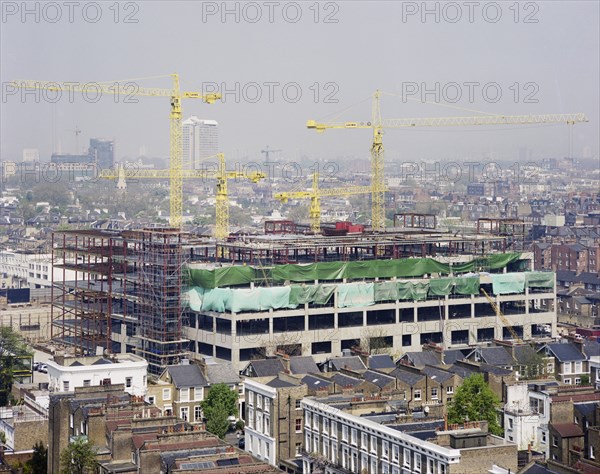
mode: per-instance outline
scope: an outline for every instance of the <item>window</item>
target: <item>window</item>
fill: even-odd
[[[411,457],[410,450],[406,448],[404,448],[403,453],[403,466],[409,468],[411,467]]]
[[[551,374],[554,373],[554,364],[552,363],[548,363],[547,366],[547,373]]]
[[[265,397],[264,400],[264,411],[267,413],[271,412],[270,411],[270,399]]]
[[[203,388],[201,387],[195,387],[194,390],[194,399],[195,401],[199,401],[203,399]]]
[[[194,409],[194,421],[196,422],[200,422],[202,419],[202,411],[201,406],[195,406]]]
[[[355,446],[357,445],[357,429],[354,429],[354,427],[351,431],[351,444]]]
[[[373,435],[371,435],[370,440],[370,449],[371,453],[377,453],[377,438]]]
[[[319,415],[315,414],[313,416],[313,430],[317,432],[319,431]]]
[[[449,394],[453,394],[454,390],[454,387],[453,386],[450,386],[446,387],[446,393]]]
[[[257,394],[256,401],[256,406],[258,409],[262,409],[262,396],[263,395]]]
[[[508,429],[511,430],[513,429],[513,420],[514,419],[510,418],[508,420]]]
[[[70,385],[69,381],[63,381],[63,391],[68,392],[70,387]]]
[[[131,377],[126,377],[125,382],[125,383],[126,388],[131,388],[132,386],[132,382],[133,378]]]
[[[434,460],[430,458],[427,458],[427,474],[434,474]]]
[[[309,428],[310,428],[311,422],[311,412],[308,412],[307,410],[305,417],[305,425]]]
[[[571,384],[571,379],[569,378],[565,378],[564,381],[565,384]]]
[[[265,414],[264,419],[264,433],[269,436],[270,436],[271,432],[270,427],[270,416],[267,414]]]
[[[257,409],[256,414],[256,429],[257,431],[262,432],[263,428],[263,415],[262,411],[258,411]]]
[[[302,432],[302,419],[300,418],[296,418],[295,423],[295,429],[296,433],[298,433]]]
[[[392,450],[392,461],[396,463],[400,462],[399,461],[400,454],[400,450],[399,446],[395,445],[393,445]]]
[[[546,444],[547,440],[547,435],[545,431],[542,431],[541,434],[541,442],[544,444]]]
[[[370,473],[371,474],[377,474],[377,459],[373,457],[371,458]]]
[[[382,459],[389,459],[389,444],[387,441],[383,441],[382,446],[382,456],[381,454]]]
[[[305,432],[305,447],[306,451],[310,453],[311,451],[311,436],[309,432]]]
[[[558,442],[559,444],[558,437],[559,436],[553,435],[553,436],[553,440],[552,444],[554,447],[558,447]]]
[[[296,456],[300,456],[301,455],[302,447],[302,443],[296,443],[295,448],[295,454]]]
[[[270,456],[270,445],[267,441],[265,444],[265,458],[267,458],[267,460]]]
[[[414,470],[419,471],[421,471],[421,454],[415,453],[414,456]]]
[[[85,387],[87,387],[91,386],[91,380],[89,379],[87,379],[83,381],[83,386]]]
[[[329,421],[327,418],[323,418],[323,434],[329,434]]]
[[[414,400],[419,401],[421,400],[421,390],[415,390],[414,393]]]
[[[299,399],[298,398],[295,402],[295,406],[296,410],[300,410],[301,408],[301,400]]]
[[[329,441],[327,438],[323,438],[323,440],[322,451],[325,458],[326,459],[328,459],[329,455]]]
[[[431,391],[431,399],[433,400],[437,400],[438,398],[438,388],[432,388]]]
[[[148,399],[148,403],[152,405],[156,404],[155,403],[155,396],[149,396]]]
[[[188,420],[189,412],[189,408],[187,407],[181,407],[180,410],[180,417],[182,420],[186,421]]]
[[[565,374],[569,374],[571,373],[572,363],[570,362],[567,362],[563,363],[563,370]]]
[[[589,458],[591,459],[595,459],[595,450],[593,445],[590,445],[589,448]]]
[[[337,442],[333,442],[332,440],[331,449],[331,460],[333,464],[337,463],[337,453],[338,447]]]
[[[254,404],[254,392],[248,391],[248,404],[251,406],[255,405]]]
[[[248,410],[248,417],[247,421],[248,427],[253,428],[254,426],[254,409],[253,407],[249,407]]]
[[[337,422],[335,421],[331,421],[331,437],[335,439],[337,439]]]
[[[438,474],[445,474],[447,473],[447,469],[445,464],[439,463],[438,466]]]
[[[171,389],[169,388],[164,388],[163,391],[162,395],[163,401],[170,400],[171,398]]]
[[[348,441],[348,426],[346,425],[342,425],[342,441]]]
[[[581,361],[577,361],[576,363],[575,361],[575,373],[581,373],[582,371],[582,363]]]
[[[575,381],[575,385],[580,385],[581,383],[581,378],[578,378],[578,377],[574,379]]]
[[[366,450],[368,450],[368,435],[366,432],[362,432],[361,435],[361,449]]]

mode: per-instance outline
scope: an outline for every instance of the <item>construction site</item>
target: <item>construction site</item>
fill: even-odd
[[[55,282],[52,292],[52,339],[85,354],[133,352],[148,360],[151,373],[157,374],[167,365],[197,354],[232,362],[240,371],[245,361],[282,352],[292,355],[312,355],[318,361],[354,347],[395,352],[419,350],[423,344],[436,343],[448,348],[466,347],[498,339],[519,341],[556,335],[554,273],[532,272],[532,254],[512,250],[514,243],[511,235],[481,234],[462,236],[422,229],[390,229],[384,233],[365,231],[359,233],[337,232],[341,235],[275,234],[230,237],[227,241],[192,235],[174,228],[117,232],[84,230],[56,232],[53,241],[53,257],[56,267],[76,272],[76,280]]]

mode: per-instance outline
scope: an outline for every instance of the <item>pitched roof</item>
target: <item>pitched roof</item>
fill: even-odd
[[[300,374],[321,373],[317,366],[312,356],[300,356],[296,357],[290,357],[290,372],[293,374]]]
[[[485,347],[474,349],[466,358],[473,359],[475,354],[479,354],[481,357],[481,361],[488,364],[496,366],[511,366],[515,363],[511,355],[506,348],[502,347]]]
[[[220,383],[231,384],[240,382],[240,378],[238,373],[234,369],[231,363],[220,363],[216,364],[206,364],[206,373],[209,384],[216,384]]]
[[[422,367],[426,365],[440,365],[440,355],[431,351],[421,351],[419,352],[408,352],[404,354],[403,358],[405,358],[409,361],[416,367]]]
[[[253,371],[256,377],[275,376],[280,372],[286,370],[281,360],[277,358],[273,359],[266,359],[254,360],[249,363],[244,370],[245,371],[250,366],[252,366]]]
[[[518,345],[513,348],[514,352],[514,357],[516,361],[520,364],[525,365],[531,362],[536,355],[536,350],[529,345]]]
[[[354,377],[351,377],[347,375],[339,373],[335,373],[331,378],[337,385],[344,387],[349,386],[353,387],[360,384],[361,380]]]
[[[267,385],[274,388],[280,388],[296,386],[293,383],[283,380],[278,377],[277,377],[265,384]]]
[[[208,384],[200,368],[194,364],[190,364],[188,365],[176,365],[168,366],[166,369],[171,377],[173,383],[177,388],[184,387],[203,386],[207,386]]]
[[[372,370],[367,370],[363,375],[364,379],[374,384],[380,388],[386,387],[392,383],[394,383],[394,378]]]
[[[423,374],[418,374],[411,371],[400,368],[398,368],[393,371],[389,374],[395,377],[399,380],[411,386],[415,385],[417,383],[425,377]]]
[[[436,367],[429,366],[425,366],[421,371],[431,379],[436,381],[439,383],[443,383],[452,378],[455,374],[445,370],[440,369]]]
[[[464,350],[466,349],[453,349],[449,350],[445,350],[442,355],[444,364],[452,364],[458,360],[463,360],[468,353],[471,353],[470,349]]]
[[[577,361],[581,361],[586,360],[586,356],[585,356],[578,350],[576,346],[570,343],[550,343],[543,346],[546,348],[553,354],[555,358],[561,362]]]
[[[373,355],[369,356],[368,361],[369,368],[374,369],[380,369],[395,368],[396,366],[394,362],[390,356],[386,354],[381,354],[377,355]]]
[[[337,372],[342,369],[357,370],[366,370],[366,367],[359,356],[350,356],[346,357],[339,357],[330,359],[330,363]]]
[[[561,423],[557,424],[551,424],[552,428],[559,433],[562,438],[581,437],[583,436],[583,432],[580,426],[574,423]]]
[[[323,378],[311,375],[307,375],[301,379],[302,383],[306,384],[310,389],[317,389],[329,386],[333,383],[332,382]]]
[[[520,472],[520,474],[558,474],[557,471],[552,470],[534,461],[523,468]]]

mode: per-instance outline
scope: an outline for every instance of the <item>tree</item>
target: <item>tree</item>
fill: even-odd
[[[464,380],[463,384],[459,386],[454,397],[448,407],[448,419],[450,423],[462,423],[466,421],[488,421],[488,428],[490,433],[500,436],[504,433],[499,423],[496,408],[500,405],[500,401],[496,395],[486,383],[482,374],[473,374]]]
[[[63,451],[60,459],[61,467],[60,474],[91,474],[95,472],[96,464],[96,454],[91,444],[83,437],[79,437],[68,445]]]
[[[207,398],[201,403],[203,412],[207,422],[207,430],[223,439],[229,428],[229,422],[228,417],[237,415],[237,407],[238,395],[237,391],[231,389],[228,385],[222,383],[211,386]]]
[[[4,406],[8,405],[11,390],[14,378],[14,368],[17,361],[17,356],[27,355],[29,352],[20,335],[9,326],[4,326],[0,328],[0,406]]]
[[[31,459],[27,463],[29,470],[32,474],[47,474],[47,456],[48,452],[47,449],[42,442],[36,442],[33,448],[33,454]]]

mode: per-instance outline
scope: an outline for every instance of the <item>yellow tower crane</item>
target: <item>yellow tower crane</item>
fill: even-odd
[[[216,179],[216,196],[215,213],[216,219],[214,236],[218,239],[225,239],[229,234],[229,205],[227,185],[227,181],[231,179],[248,179],[255,183],[266,177],[265,173],[259,172],[245,173],[242,171],[227,171],[224,154],[220,153],[215,155],[219,161],[217,170],[181,170],[181,178],[200,179]],[[121,165],[116,172],[109,170],[102,170],[98,176],[105,179],[118,179],[125,180],[126,178],[145,179],[169,179],[170,175],[170,170],[125,170]]]
[[[384,151],[382,139],[384,129],[397,128],[460,126],[495,125],[521,125],[563,123],[571,125],[588,121],[583,113],[569,114],[521,115],[490,115],[455,117],[419,118],[391,119],[382,119],[380,109],[380,97],[381,93],[378,89],[373,95],[372,110],[372,122],[328,122],[320,123],[314,120],[308,120],[306,127],[321,133],[328,129],[373,129],[373,139],[371,148],[372,227],[375,232],[381,232],[385,230],[385,200]]]
[[[222,95],[213,93],[205,94],[195,91],[180,91],[179,74],[171,74],[172,84],[172,89],[139,87],[131,82],[139,79],[98,83],[83,84],[72,82],[58,82],[27,80],[12,81],[12,85],[19,88],[55,91],[66,91],[70,94],[76,93],[91,94],[96,98],[98,94],[134,96],[170,97],[170,163],[167,177],[170,181],[170,226],[177,228],[181,227],[182,221],[182,180],[184,176],[182,162],[182,108],[181,103],[182,99],[200,99],[209,104],[216,102]]]
[[[315,233],[320,232],[321,217],[320,198],[328,196],[353,195],[362,194],[368,194],[372,192],[371,186],[352,186],[340,188],[335,188],[319,189],[318,183],[319,175],[316,171],[313,175],[312,186],[311,191],[280,192],[274,195],[274,198],[284,203],[288,202],[289,199],[310,199],[311,201],[309,212],[310,218],[310,223],[311,231]]]
[[[523,344],[524,342],[514,329],[511,323],[508,319],[503,313],[500,308],[496,303],[485,290],[482,288],[480,289],[492,307],[495,311],[497,317],[501,319],[505,326],[509,331],[514,340],[519,344]]]

